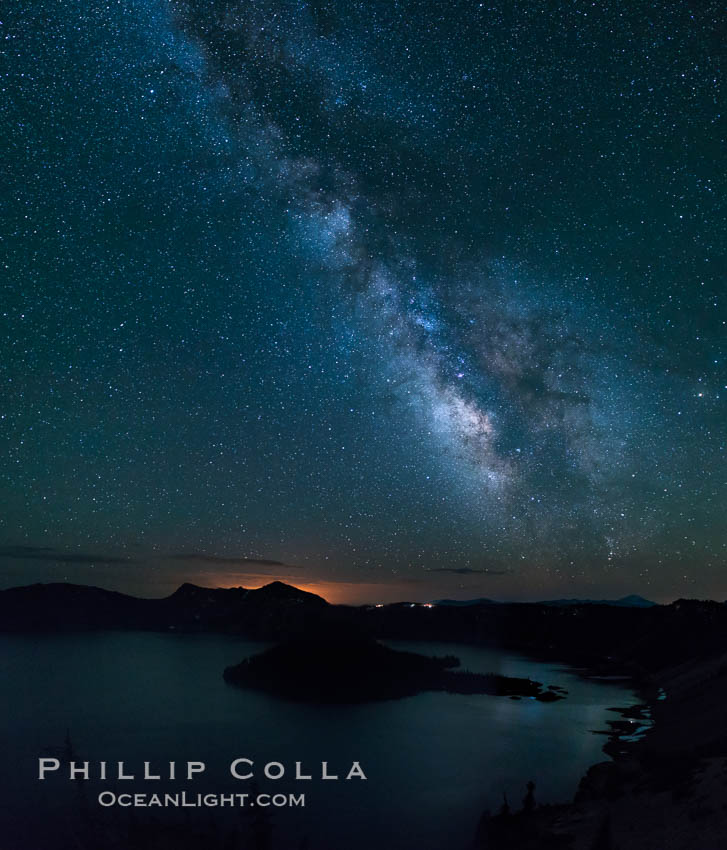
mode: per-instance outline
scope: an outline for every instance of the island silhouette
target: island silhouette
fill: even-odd
[[[355,703],[406,697],[425,691],[443,691],[462,694],[484,694],[553,701],[562,698],[555,687],[545,690],[542,684],[527,678],[515,678],[492,673],[484,674],[453,670],[461,664],[456,656],[431,657],[412,652],[395,650],[376,641],[355,635],[321,635],[283,643],[262,652],[224,670],[224,678],[229,684],[262,691],[293,700],[318,703]]]

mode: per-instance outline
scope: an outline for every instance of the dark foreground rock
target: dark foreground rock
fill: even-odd
[[[723,850],[727,845],[727,738],[723,713],[727,700],[727,652],[715,651],[654,673],[642,695],[647,704],[616,710],[622,719],[609,721],[610,735],[604,750],[613,760],[592,766],[584,777],[571,804],[538,807],[533,801],[515,812],[506,805],[496,814],[485,813],[480,821],[474,844],[476,850],[620,850]],[[650,719],[654,724],[641,736],[637,731]]]
[[[353,703],[406,697],[423,691],[443,691],[454,693],[531,697],[545,701],[560,698],[533,680],[452,670],[460,664],[455,656],[431,657],[392,649],[372,640],[361,638],[336,638],[319,638],[281,644],[225,670],[224,679],[232,685],[260,690],[290,699],[309,702]]]

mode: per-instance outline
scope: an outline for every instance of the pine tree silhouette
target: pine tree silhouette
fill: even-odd
[[[527,783],[527,793],[523,801],[523,811],[525,814],[529,814],[533,812],[536,805],[534,796],[535,784],[532,780]]]
[[[510,816],[510,807],[508,802],[507,797],[505,792],[503,792],[503,803],[501,807],[498,815],[504,818]]]

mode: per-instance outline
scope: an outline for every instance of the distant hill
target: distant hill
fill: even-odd
[[[446,599],[436,600],[433,604],[440,606],[469,607],[479,605],[490,605],[501,604],[494,600],[487,598],[474,598],[476,599],[462,600]]]
[[[640,596],[632,594],[616,600],[598,600],[571,598],[567,599],[544,600],[533,604],[549,606],[603,605],[623,607],[634,607],[643,608],[652,607],[658,604]],[[482,605],[490,605],[513,604],[500,602],[487,598],[475,598],[464,600],[444,599],[436,600],[433,604],[439,606],[468,607]]]
[[[623,607],[649,608],[658,604],[640,596],[632,594],[616,600],[601,600],[579,599],[574,598],[568,599],[545,600],[538,603],[542,605],[551,606],[595,605],[605,605]]]
[[[112,629],[132,629],[198,631],[215,631],[244,634],[263,639],[278,639],[300,631],[317,621],[330,606],[322,597],[276,581],[258,589],[234,588],[211,588],[185,583],[168,597],[159,599],[144,599],[95,587],[63,583],[37,584],[0,591],[0,631],[54,631]]]

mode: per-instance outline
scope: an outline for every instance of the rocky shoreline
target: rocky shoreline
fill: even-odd
[[[609,737],[602,750],[612,759],[592,765],[582,779],[571,803],[537,806],[526,795],[521,810],[511,811],[505,804],[499,813],[482,815],[473,846],[478,850],[624,850],[722,850],[726,846],[727,800],[727,755],[722,728],[712,721],[720,716],[721,694],[727,691],[727,664],[719,658],[685,665],[631,682],[640,700],[637,705],[610,709],[619,717],[608,721],[609,730],[593,730]]]

